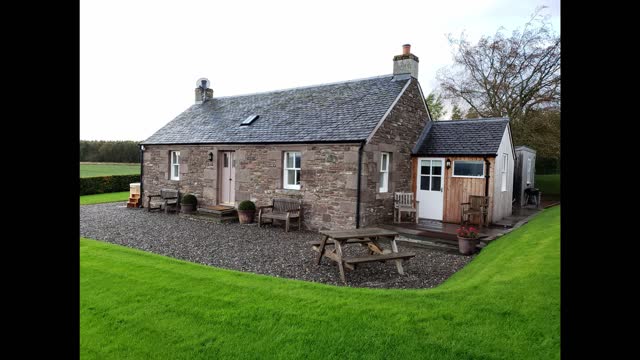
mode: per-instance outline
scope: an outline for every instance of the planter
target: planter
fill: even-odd
[[[181,207],[181,212],[185,214],[190,214],[194,213],[195,207],[195,205],[193,204],[181,204],[180,209]]]
[[[239,220],[240,224],[246,224],[253,223],[254,220],[255,210],[238,210]]]
[[[470,255],[474,253],[475,253],[477,244],[478,244],[478,239],[476,238],[468,238],[457,236],[458,240],[459,250],[461,254],[466,255]]]

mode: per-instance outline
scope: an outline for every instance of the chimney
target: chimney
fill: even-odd
[[[195,104],[201,104],[213,98],[213,89],[208,88],[209,82],[206,78],[202,78],[198,80],[197,85],[198,87],[195,88]]]
[[[418,77],[418,64],[419,60],[417,56],[416,56],[410,52],[411,46],[410,44],[404,44],[403,47],[403,51],[402,55],[398,55],[394,56],[393,61],[393,75],[409,74],[413,77],[417,79]]]

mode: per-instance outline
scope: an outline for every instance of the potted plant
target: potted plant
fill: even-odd
[[[242,224],[246,224],[254,222],[254,218],[256,207],[255,203],[249,200],[245,200],[240,202],[238,206],[239,222]]]
[[[479,233],[476,228],[462,225],[457,231],[457,235],[459,248],[460,253],[467,255],[473,254],[475,252],[478,241],[478,237]]]
[[[196,208],[197,204],[197,198],[192,194],[187,194],[182,197],[181,202],[181,212],[186,214],[190,214],[194,212]]]

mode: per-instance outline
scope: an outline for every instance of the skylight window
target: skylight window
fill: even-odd
[[[248,117],[239,125],[241,126],[245,126],[249,125],[259,117],[259,115],[252,115]]]

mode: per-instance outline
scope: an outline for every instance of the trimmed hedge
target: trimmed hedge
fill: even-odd
[[[140,175],[115,175],[112,176],[80,178],[80,195],[85,195],[107,193],[129,191],[131,183],[140,183]]]

